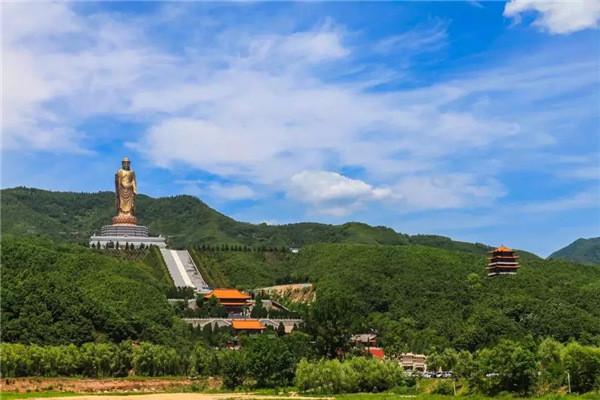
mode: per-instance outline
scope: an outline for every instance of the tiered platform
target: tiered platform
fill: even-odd
[[[139,248],[142,244],[146,247],[154,245],[160,248],[166,248],[166,242],[165,238],[161,236],[155,237],[148,237],[148,228],[144,226],[134,225],[120,225],[107,225],[102,227],[101,235],[90,237],[90,248],[92,245],[99,246],[102,248],[115,248],[118,241],[120,247],[124,248],[126,244]]]
[[[117,236],[140,237],[148,237],[148,228],[144,226],[132,225],[107,225],[102,227],[101,234],[103,236]]]

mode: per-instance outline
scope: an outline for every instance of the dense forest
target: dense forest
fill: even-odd
[[[250,282],[263,285],[285,280],[310,280],[318,291],[314,303],[294,307],[306,322],[289,336],[273,330],[254,339],[241,335],[242,351],[225,350],[233,332],[229,329],[194,329],[178,317],[177,306],[167,304],[167,294],[174,290],[155,247],[137,261],[126,261],[114,253],[41,238],[19,238],[2,235],[2,346],[1,357],[3,376],[52,375],[124,376],[133,368],[138,375],[154,376],[192,374],[223,376],[225,387],[274,387],[295,384],[303,391],[329,393],[363,391],[372,384],[375,392],[399,387],[409,390],[411,384],[393,362],[381,364],[366,360],[350,345],[350,334],[377,330],[379,343],[392,360],[404,351],[425,352],[440,369],[455,369],[470,391],[491,394],[507,391],[524,395],[546,393],[561,389],[567,380],[567,369],[575,391],[586,392],[600,384],[600,274],[598,266],[525,257],[517,276],[485,277],[485,256],[467,252],[412,245],[398,246],[347,244],[316,244],[304,246],[298,254],[281,251],[201,246],[192,248],[192,253],[214,280],[225,279],[229,285]],[[341,350],[349,356],[344,362],[324,360],[338,358]],[[449,389],[440,383],[435,390],[442,394]],[[364,375],[373,380],[363,382],[355,378]],[[325,381],[315,378],[326,375],[334,377]]]
[[[352,222],[341,225],[332,225],[316,223],[301,223],[282,225],[252,224],[235,221],[211,208],[196,197],[186,195],[164,198],[153,198],[140,194],[137,198],[137,211],[140,225],[148,226],[151,235],[169,236],[173,246],[181,248],[204,244],[217,245],[243,245],[253,247],[300,247],[312,243],[356,243],[376,245],[401,245],[416,244],[447,249],[485,254],[492,248],[483,244],[454,241],[445,237],[433,235],[405,235],[387,227],[374,227],[361,223]],[[100,230],[103,225],[109,224],[113,215],[114,192],[89,193],[57,192],[20,187],[1,190],[2,232],[21,236],[46,236],[58,241],[86,243],[89,237]],[[521,255],[537,256],[521,251]]]
[[[600,264],[600,237],[595,238],[585,239],[582,238],[578,239],[567,246],[551,254],[548,258],[559,259],[565,259],[583,263],[591,263]]]
[[[162,271],[152,267],[152,262],[138,263],[124,261],[100,254],[81,246],[70,244],[61,244],[45,239],[24,239],[3,235],[1,261],[2,327],[1,338],[3,342],[16,342],[59,345],[64,344],[80,344],[91,341],[120,341],[128,339],[149,340],[156,343],[174,343],[180,335],[178,329],[187,329],[186,325],[176,317],[164,294],[169,284],[160,278]]]
[[[486,277],[486,257],[465,252],[444,250],[423,246],[375,246],[352,244],[315,244],[306,246],[297,254],[270,252],[194,251],[196,263],[203,266],[209,275],[223,277],[229,285],[249,288],[291,282],[311,282],[315,284],[318,298],[340,307],[338,313],[350,315],[347,322],[355,332],[377,329],[384,346],[396,346],[402,342],[403,350],[426,352],[433,348],[450,348],[474,350],[496,343],[502,338],[519,339],[529,335],[538,338],[549,336],[561,341],[575,339],[587,344],[600,344],[600,268],[561,260],[546,260],[524,257],[518,275],[512,276]]]
[[[354,330],[374,328],[381,332],[381,338],[391,346],[403,343],[405,350],[418,351],[447,347],[472,350],[496,343],[502,338],[512,339],[552,337],[563,342],[573,339],[589,344],[600,344],[600,268],[561,260],[522,259],[522,266],[516,275],[489,278],[485,274],[485,258],[474,254],[417,246],[374,246],[343,244],[319,244],[303,247],[295,272],[301,276],[307,276],[316,286],[317,300],[332,299],[332,303],[343,302],[343,308],[352,314]]]
[[[485,257],[467,252],[445,250],[422,246],[377,246],[350,244],[315,244],[303,247],[300,253],[252,251],[208,251],[193,247],[192,253],[201,271],[218,286],[237,286],[249,288],[291,281],[309,281],[315,284],[317,300],[313,306],[340,323],[348,333],[379,331],[382,345],[389,351],[411,351],[426,352],[448,347],[473,351],[496,343],[503,338],[512,339],[552,337],[563,342],[574,339],[584,344],[598,344],[600,340],[600,268],[559,260],[524,259],[518,275],[489,278],[485,275]],[[82,343],[102,336],[111,340],[142,339],[164,344],[174,338],[182,324],[166,301],[166,294],[172,286],[157,251],[151,251],[142,261],[134,262],[124,261],[81,246],[57,243],[46,239],[19,238],[4,236],[2,242],[2,339],[6,341],[48,344]]]

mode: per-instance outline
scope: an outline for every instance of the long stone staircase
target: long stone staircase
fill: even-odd
[[[197,291],[209,293],[211,290],[199,272],[191,256],[187,250],[180,250],[160,249],[162,255],[174,283],[178,287],[185,287],[183,286],[194,287]]]

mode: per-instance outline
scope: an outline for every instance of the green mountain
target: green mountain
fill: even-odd
[[[299,281],[308,279],[315,284],[316,298],[315,306],[334,318],[344,316],[348,332],[363,332],[376,329],[384,346],[402,345],[406,350],[423,352],[450,346],[470,350],[495,344],[502,338],[527,341],[529,336],[538,339],[550,336],[562,341],[573,338],[585,344],[597,343],[600,338],[600,268],[561,260],[524,259],[517,275],[488,278],[485,274],[485,255],[415,245],[395,246],[348,244],[311,244],[303,247],[299,253],[260,251],[207,251],[194,247],[191,254],[198,262],[203,274],[212,280],[225,279],[228,286],[246,286],[272,285],[279,280]],[[186,346],[192,339],[190,330],[176,315],[165,299],[169,284],[153,249],[142,261],[130,262],[107,256],[104,252],[72,244],[54,242],[43,238],[19,238],[3,235],[1,256],[2,340],[8,342],[55,344],[113,341],[132,339]],[[299,313],[306,309],[304,305],[297,305]]]
[[[56,243],[44,238],[18,238],[3,234],[1,259],[2,331],[1,341],[46,344],[81,344],[85,342],[111,340],[117,342],[128,339],[150,340],[156,343],[169,343],[177,339],[176,328],[183,323],[177,319],[164,294],[168,287],[162,276],[162,271],[153,268],[153,253],[148,253],[146,262],[126,262],[74,244]]]
[[[582,238],[578,239],[567,246],[551,254],[548,258],[553,259],[564,259],[584,263],[591,263],[600,264],[600,237],[595,238],[585,239]]]
[[[299,247],[312,243],[355,243],[377,245],[401,245],[416,244],[485,255],[492,247],[477,243],[458,242],[445,237],[433,235],[417,235],[411,236],[397,232],[390,228],[381,226],[374,227],[361,223],[352,222],[341,225],[332,225],[316,223],[301,223],[282,225],[252,224],[235,221],[211,208],[196,197],[185,195],[163,198],[153,198],[139,194],[137,201],[139,224],[148,226],[150,234],[170,236],[174,247],[185,247],[204,244],[220,244],[275,247]],[[114,194],[110,192],[89,193],[57,192],[20,187],[1,190],[2,232],[19,236],[46,236],[58,241],[86,243],[88,239],[104,225],[110,224],[113,214]],[[533,254],[520,251],[522,257],[538,257]]]
[[[421,246],[371,246],[348,244],[314,244],[302,249],[294,269],[295,274],[308,277],[315,284],[317,301],[332,302],[342,301],[347,312],[353,316],[353,331],[364,331],[374,328],[383,334],[382,340],[409,344],[406,350],[423,351],[432,347],[442,348],[449,346],[471,350],[495,343],[501,338],[524,340],[529,334],[538,339],[549,336],[564,342],[572,338],[591,344],[599,343],[600,337],[600,268],[561,260],[523,259],[521,268],[515,276],[487,277],[485,271],[486,257],[465,252],[453,251]]]

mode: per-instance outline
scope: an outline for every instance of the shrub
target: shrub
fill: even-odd
[[[404,372],[397,363],[390,361],[381,361],[377,359],[367,359],[363,357],[358,357],[342,362],[335,360],[321,360],[311,363],[305,359],[301,360],[296,369],[296,384],[301,391],[305,392],[310,391],[318,393],[326,393],[330,394],[360,392],[379,392],[405,385]]]
[[[226,351],[219,352],[220,358],[220,362],[223,379],[223,385],[229,390],[241,387],[244,383],[247,373],[247,364],[245,354],[243,351],[233,351],[230,350]]]

